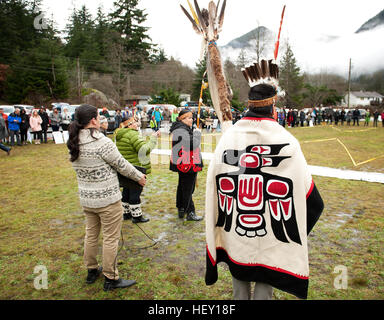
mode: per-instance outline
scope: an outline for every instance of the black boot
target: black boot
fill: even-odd
[[[104,291],[109,291],[114,289],[123,288],[129,287],[137,283],[136,282],[135,280],[125,280],[120,278],[117,280],[107,279],[109,278],[105,277],[104,287]]]
[[[185,215],[185,211],[184,208],[178,208],[178,217],[181,219],[183,219]]]
[[[196,215],[195,212],[191,211],[193,212],[188,213],[187,216],[187,221],[201,221],[203,218]]]
[[[102,272],[102,267],[97,268],[99,269],[88,269],[88,274],[86,279],[86,283],[89,284],[93,284],[97,279]]]
[[[145,223],[150,221],[150,219],[149,218],[145,218],[145,217],[141,215],[142,216],[136,217],[132,217],[132,222],[135,223]]]
[[[145,223],[149,221],[150,219],[144,217],[142,213],[141,206],[141,204],[136,204],[138,205],[130,205],[130,207],[132,218],[132,222],[135,223]]]

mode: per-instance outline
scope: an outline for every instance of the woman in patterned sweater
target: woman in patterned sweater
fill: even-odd
[[[86,219],[86,232],[84,244],[84,261],[88,271],[87,283],[90,284],[94,282],[102,271],[105,277],[104,290],[128,287],[135,284],[135,280],[124,280],[119,277],[117,266],[117,252],[122,223],[123,212],[117,172],[135,181],[144,186],[146,182],[146,177],[123,158],[112,141],[99,132],[100,126],[100,117],[95,107],[88,105],[83,105],[76,109],[74,122],[69,126],[69,139],[67,143],[73,167],[77,175],[80,203],[83,207]],[[96,257],[98,253],[98,239],[101,227],[103,232],[103,268],[99,267]]]

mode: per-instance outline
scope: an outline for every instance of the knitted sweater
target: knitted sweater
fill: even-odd
[[[123,156],[127,160],[133,165],[143,167],[147,169],[146,174],[151,174],[150,152],[155,148],[157,142],[157,138],[155,136],[151,136],[148,142],[142,138],[137,130],[132,129],[128,128],[118,129],[116,135],[116,145],[119,151]]]
[[[118,179],[116,171],[125,176],[130,178],[135,181],[139,181],[143,175],[126,160],[121,155],[112,140],[106,137],[98,131],[94,132],[92,138],[90,129],[82,129],[79,134],[80,155],[78,159],[72,163],[74,169],[77,175],[80,203],[83,207],[94,208],[102,208],[121,200],[122,195],[120,191]]]
[[[298,142],[293,136],[275,121],[269,118],[259,118],[246,116],[225,132],[217,147],[207,173],[206,200],[206,224],[207,258],[206,281],[207,285],[215,284],[218,277],[217,264],[222,261],[228,264],[231,274],[239,280],[261,282],[269,284],[279,289],[293,294],[301,298],[307,298],[309,274],[307,236],[319,217],[323,209],[323,202],[315,186]]]

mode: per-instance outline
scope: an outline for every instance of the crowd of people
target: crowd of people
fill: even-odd
[[[67,131],[70,124],[73,120],[67,109],[64,109],[62,113],[59,113],[58,109],[54,109],[49,115],[45,107],[41,107],[38,109],[34,109],[31,114],[27,114],[25,109],[16,108],[13,113],[8,115],[4,113],[4,110],[0,108],[0,115],[3,124],[1,128],[2,132],[0,142],[5,143],[9,145],[8,149],[11,149],[14,145],[21,146],[26,145],[30,141],[35,144],[48,143],[48,128],[51,127],[53,132],[59,131],[61,126],[63,131]]]
[[[357,106],[354,110],[347,110],[344,108],[339,109],[327,108],[325,109],[313,108],[307,111],[288,108],[290,109],[282,108],[277,115],[277,120],[281,126],[296,127],[312,126],[324,124],[337,125],[341,124],[343,126],[345,122],[349,126],[360,126],[360,119],[364,116],[364,126],[368,126],[373,116],[373,126],[377,128],[379,117],[381,116],[383,128],[384,126],[384,109],[381,114],[378,109],[373,110],[367,109],[365,111],[365,115],[362,115]]]
[[[52,131],[67,131],[70,125],[74,120],[74,113],[70,114],[65,108],[60,112],[56,107],[49,114],[44,106],[28,115],[25,109],[17,109],[7,116],[0,107],[0,149],[5,151],[9,155],[13,146],[24,146],[29,142],[37,144],[48,143],[48,128],[51,127]],[[284,127],[296,127],[313,126],[325,124],[335,125],[360,126],[360,119],[364,119],[364,126],[369,126],[373,118],[373,127],[377,127],[380,119],[384,128],[384,110],[380,113],[379,109],[366,109],[364,115],[361,114],[360,109],[348,110],[344,108],[316,108],[299,110],[285,107],[280,109],[275,115],[277,122]],[[123,119],[134,117],[138,120],[138,128],[142,130],[150,128],[156,133],[164,123],[168,129],[175,123],[182,108],[174,108],[171,112],[166,106],[163,110],[157,106],[150,108],[137,108],[131,105],[121,109],[117,109],[113,117],[105,106],[100,112],[103,134],[119,129]],[[198,111],[191,109],[192,115],[192,125],[195,129],[199,118],[199,129],[204,129],[209,132],[221,131],[221,125],[214,110],[203,106],[200,111],[200,117],[198,117]],[[232,109],[233,125],[245,115],[246,111],[242,112]],[[111,129],[110,122],[114,123]]]

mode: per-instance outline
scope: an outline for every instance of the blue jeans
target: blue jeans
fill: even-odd
[[[6,146],[1,143],[0,144],[0,149],[6,152],[9,152],[11,148],[6,147]]]
[[[10,134],[10,142],[11,146],[14,146],[15,142],[14,136],[16,135],[17,145],[21,146],[20,135],[20,131],[18,130],[9,130]]]

